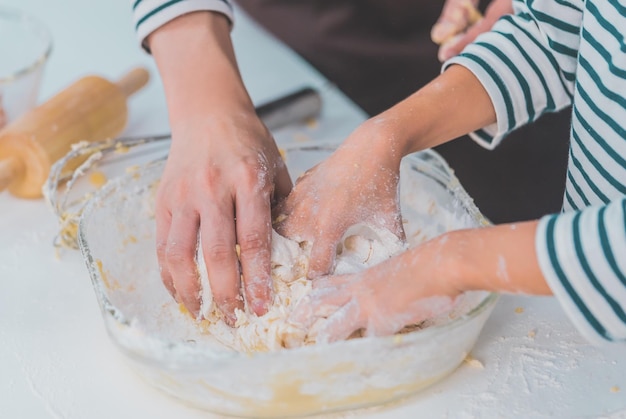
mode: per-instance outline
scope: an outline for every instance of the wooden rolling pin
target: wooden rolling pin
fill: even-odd
[[[33,109],[5,127],[0,133],[0,191],[8,188],[13,195],[23,198],[37,198],[42,196],[42,188],[47,178],[52,164],[70,151],[72,144],[82,141],[99,141],[118,136],[123,130],[127,122],[127,98],[146,84],[150,75],[144,68],[137,68],[132,70],[115,83],[98,76],[88,76],[80,79],[41,105]]]

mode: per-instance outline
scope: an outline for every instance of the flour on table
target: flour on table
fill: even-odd
[[[268,351],[316,343],[305,336],[304,331],[288,323],[287,318],[298,303],[312,289],[311,281],[306,278],[310,252],[310,243],[290,240],[273,231],[272,236],[272,255],[271,260],[274,301],[267,313],[261,317],[236,309],[236,327],[232,328],[225,323],[221,314],[214,305],[202,252],[198,252],[198,269],[200,273],[202,292],[202,302],[201,313],[204,319],[200,321],[201,328],[228,347],[241,352]],[[334,274],[346,274],[358,272],[385,260],[405,249],[405,244],[388,230],[376,228],[363,224],[358,224],[347,230],[340,242],[335,263]]]

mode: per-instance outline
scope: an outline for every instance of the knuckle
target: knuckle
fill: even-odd
[[[268,174],[261,169],[250,170],[253,168],[248,167],[240,171],[239,176],[238,182],[243,189],[249,191],[256,191],[263,188],[267,182],[264,182]]]
[[[185,264],[192,263],[194,258],[194,249],[189,246],[177,244],[168,244],[165,250],[165,255],[168,263],[176,265],[180,265]]]
[[[204,189],[211,191],[217,185],[223,184],[224,174],[220,167],[216,165],[213,165],[206,168],[205,169],[202,174],[199,178],[198,181]]]
[[[238,184],[245,190],[251,191],[270,190],[272,182],[268,180],[272,177],[272,170],[270,166],[262,155],[256,156],[248,156],[242,160],[235,170],[237,177]]]
[[[174,178],[170,176],[163,179],[160,184],[157,190],[157,202],[171,205],[177,197],[183,196],[187,194],[191,188],[188,177]]]
[[[213,299],[220,309],[228,309],[225,311],[233,312],[235,307],[238,307],[238,301],[239,294],[235,290],[228,288],[219,290],[214,291]]]
[[[254,231],[246,233],[239,238],[239,243],[242,253],[249,252],[255,252],[268,249],[269,244],[270,240],[269,235],[260,231]]]
[[[243,276],[245,289],[245,292],[251,296],[265,298],[269,293],[272,287],[271,276],[268,268],[267,272],[262,272],[262,270],[259,270],[253,274],[245,275],[245,271]]]
[[[225,243],[215,243],[206,247],[206,251],[207,259],[215,263],[227,261],[231,259],[235,253],[235,249]]]
[[[156,249],[157,257],[159,260],[163,260],[166,258],[167,244],[167,243],[163,241],[159,241],[156,245]]]

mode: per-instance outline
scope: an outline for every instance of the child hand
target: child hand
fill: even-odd
[[[400,238],[404,238],[398,198],[399,164],[400,156],[391,156],[387,150],[378,152],[373,149],[373,140],[377,135],[367,123],[359,128],[326,160],[308,171],[298,179],[293,190],[286,200],[275,209],[275,227],[281,235],[300,241],[308,241],[312,244],[308,278],[329,274],[333,266],[337,244],[347,229],[356,223],[366,223],[376,227],[387,229]],[[375,158],[369,155],[376,154]]]
[[[479,0],[446,0],[442,13],[438,21],[433,27],[431,33],[431,39],[440,46],[438,59],[442,62],[458,54],[479,35],[490,30],[496,21],[502,16],[513,12],[512,0],[492,0],[486,10],[484,18],[477,9]]]
[[[458,260],[454,253],[445,252],[446,239],[440,237],[401,254],[369,269],[355,274],[323,277],[314,280],[313,284],[314,290],[297,306],[289,320],[293,325],[307,331],[309,338],[314,339],[318,342],[330,342],[345,339],[358,330],[363,331],[364,336],[381,336],[394,334],[407,325],[418,324],[426,319],[434,317],[451,310],[460,292],[455,282],[458,271]]]

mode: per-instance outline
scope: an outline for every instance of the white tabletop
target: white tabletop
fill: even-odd
[[[78,251],[66,251],[58,259],[51,243],[58,229],[55,216],[42,200],[20,201],[6,193],[0,194],[0,398],[0,418],[210,418],[215,416],[187,407],[148,386],[132,372],[107,336],[84,262]],[[581,338],[553,298],[502,297],[471,354],[478,362],[464,364],[446,379],[405,402],[375,410],[356,412],[353,416],[372,418],[466,418],[535,417],[626,418],[626,355],[623,347],[592,347]],[[40,97],[44,100],[81,76],[95,72],[113,80],[133,66],[144,65],[152,72],[151,84],[131,99],[129,123],[125,135],[163,134],[169,131],[162,87],[152,60],[138,48],[132,26],[129,0],[90,1],[70,0],[8,0],[8,5],[33,13],[49,26],[54,39],[53,52],[46,69]],[[305,85],[323,88],[324,111],[317,127],[305,133],[311,141],[340,141],[366,116],[299,57],[272,38],[239,12],[233,37],[244,79],[257,104]],[[293,130],[276,132],[278,142],[295,141]]]

